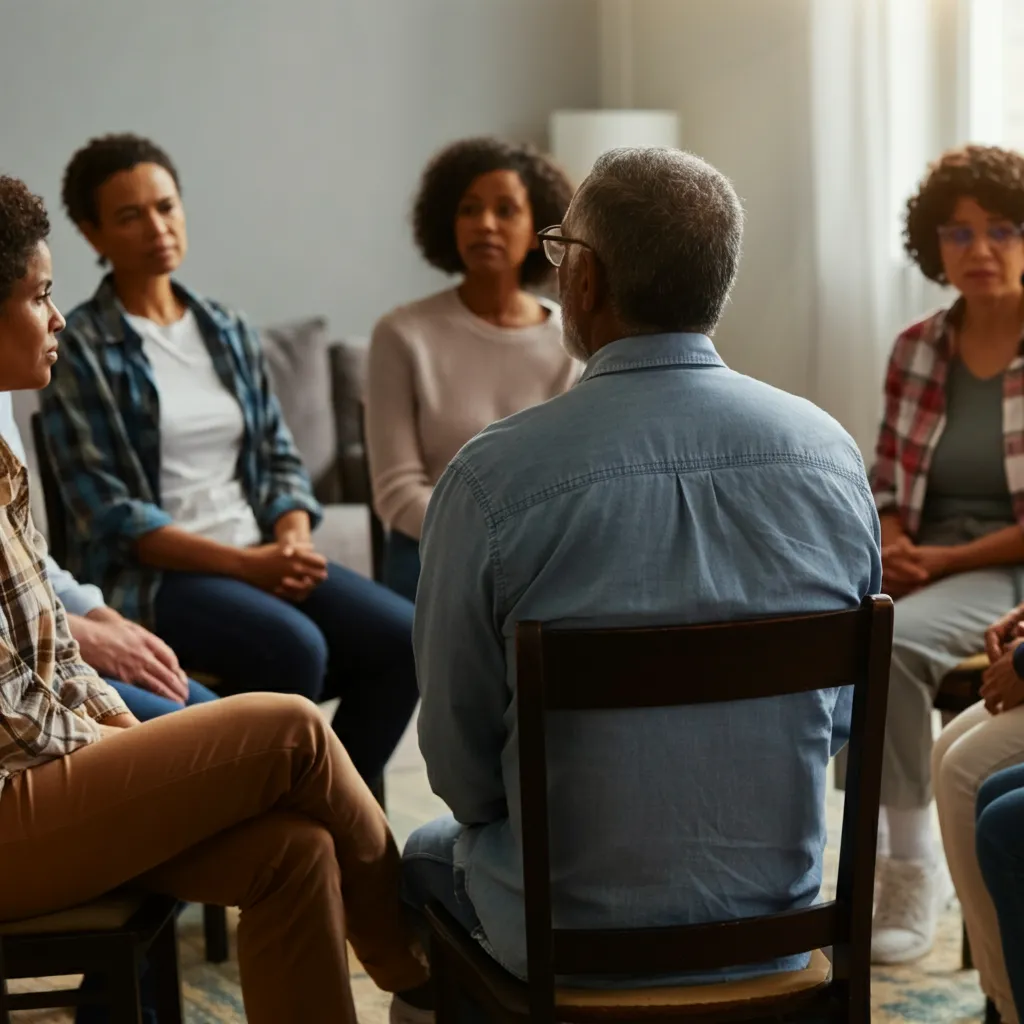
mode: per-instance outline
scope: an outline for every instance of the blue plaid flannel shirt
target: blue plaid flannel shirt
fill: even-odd
[[[43,425],[69,518],[67,568],[80,580],[102,588],[109,604],[129,618],[151,627],[161,572],[141,564],[134,553],[136,539],[173,521],[160,505],[159,395],[140,338],[126,319],[109,276],[91,299],[69,314],[51,382],[42,395]],[[175,290],[196,316],[221,382],[240,401],[245,430],[239,461],[239,477],[265,537],[271,539],[274,522],[289,510],[304,509],[317,525],[322,513],[272,389],[257,332],[240,316],[175,284]]]

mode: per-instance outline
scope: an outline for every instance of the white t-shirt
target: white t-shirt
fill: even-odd
[[[227,544],[242,547],[260,542],[261,532],[238,477],[238,461],[244,433],[244,420],[238,400],[226,389],[218,376],[194,314],[190,309],[178,322],[164,326],[139,316],[127,315],[129,323],[142,339],[143,350],[150,363],[159,398],[160,462],[161,505],[181,529]]]

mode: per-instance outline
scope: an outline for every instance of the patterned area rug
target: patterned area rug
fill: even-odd
[[[927,958],[903,968],[877,968],[873,975],[871,1024],[965,1024],[982,1021],[984,1001],[979,989],[976,972],[960,970],[961,918],[955,905],[943,915],[935,948]],[[189,908],[180,920],[181,958],[187,1024],[240,1024],[245,1020],[235,959],[217,967],[204,962],[201,915],[198,908]],[[387,779],[387,798],[394,831],[401,845],[412,829],[444,810],[428,788],[414,743],[404,742],[393,762]],[[353,959],[351,967],[355,999],[361,1024],[386,1024],[389,1001]],[[841,820],[841,795],[832,790],[829,797],[829,848],[826,865],[826,879],[834,880]],[[70,1014],[39,1011],[13,1015],[18,1024],[68,1024]],[[57,978],[32,985],[36,988],[51,984],[62,987]],[[234,913],[228,918],[233,937],[238,915]]]

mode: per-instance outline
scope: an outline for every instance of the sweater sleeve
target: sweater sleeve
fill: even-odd
[[[411,355],[401,332],[385,318],[375,326],[369,349],[366,396],[366,435],[375,511],[387,526],[419,540],[427,507],[433,490],[423,455],[417,425],[417,401]]]

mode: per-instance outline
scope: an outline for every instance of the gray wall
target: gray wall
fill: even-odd
[[[733,297],[714,341],[732,367],[794,393],[809,395],[811,355],[815,337],[814,209],[811,154],[810,33],[811,0],[633,0],[633,98],[636,105],[674,109],[680,112],[682,146],[706,158],[733,179],[747,212],[744,253]]]
[[[50,202],[59,301],[68,308],[92,293],[100,274],[90,253],[57,206],[61,171],[73,150],[94,134],[126,129],[150,135],[168,149],[182,174],[192,249],[181,277],[198,289],[245,310],[258,324],[314,313],[328,314],[335,334],[365,333],[388,308],[438,287],[442,279],[423,265],[411,245],[408,224],[409,199],[426,158],[443,143],[467,134],[490,133],[544,143],[549,111],[560,106],[596,106],[600,96],[599,46],[593,0],[164,0],[0,0],[0,170],[23,177]]]

